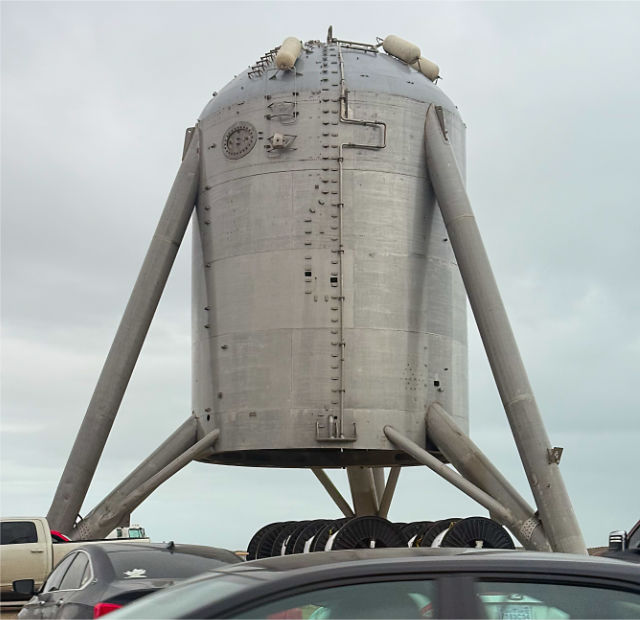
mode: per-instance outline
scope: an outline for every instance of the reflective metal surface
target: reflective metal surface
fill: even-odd
[[[271,65],[239,75],[206,106],[199,123],[202,163],[193,264],[193,410],[200,423],[200,436],[218,427],[221,433],[209,462],[273,466],[393,465],[413,462],[387,440],[382,429],[389,424],[421,446],[425,446],[425,407],[439,401],[467,431],[467,359],[465,294],[443,222],[426,175],[423,135],[425,112],[430,102],[443,106],[458,161],[464,167],[464,126],[456,109],[437,86],[401,61],[384,54],[341,44],[307,43],[293,71],[278,71]]]

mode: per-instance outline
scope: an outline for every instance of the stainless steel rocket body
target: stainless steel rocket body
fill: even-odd
[[[464,170],[464,126],[456,108],[437,86],[405,63],[381,52],[344,44],[306,43],[293,71],[277,70],[268,58],[227,85],[204,109],[199,124],[202,168],[194,234],[193,265],[193,408],[201,436],[219,427],[220,437],[207,461],[231,464],[288,467],[409,464],[413,461],[389,442],[382,430],[387,423],[419,445],[429,448],[425,435],[425,409],[437,401],[468,431],[466,296],[443,222],[427,177],[423,140],[426,109],[431,102],[443,107],[459,166]]]

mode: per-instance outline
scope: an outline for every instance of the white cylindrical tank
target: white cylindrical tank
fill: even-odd
[[[410,64],[416,61],[420,58],[421,54],[420,48],[416,45],[396,35],[388,35],[383,42],[383,49],[388,53],[402,60],[408,64]]]
[[[442,106],[459,163],[464,169],[464,126],[454,104],[429,80],[413,80],[413,69],[389,55],[335,42],[307,44],[296,62],[296,73],[276,71],[275,63],[263,63],[234,79],[204,108],[199,125],[203,161],[193,256],[193,408],[203,434],[219,427],[220,436],[208,461],[233,464],[290,467],[405,464],[413,461],[389,442],[382,430],[387,423],[426,449],[425,410],[433,402],[441,403],[463,429],[468,429],[466,297],[444,225],[427,176],[423,139],[426,109],[432,103]]]
[[[294,37],[287,37],[284,41],[277,53],[275,61],[277,68],[281,70],[292,70],[297,60],[301,53],[302,48],[302,44],[300,40]]]
[[[438,65],[426,58],[421,57],[416,61],[409,65],[424,75],[433,82],[439,77],[439,69]]]

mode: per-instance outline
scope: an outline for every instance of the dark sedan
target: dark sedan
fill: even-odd
[[[97,618],[137,599],[189,577],[232,563],[241,562],[231,551],[209,547],[169,543],[157,544],[108,543],[87,545],[79,548],[66,556],[49,575],[40,592],[34,595],[18,614],[18,618]],[[29,588],[34,588],[31,580],[14,581],[14,588],[24,593],[30,593]]]
[[[267,618],[271,619],[378,618],[532,618],[640,618],[640,573],[638,566],[614,560],[557,554],[494,550],[388,548],[384,549],[335,551],[275,557],[213,571],[138,602],[116,613],[115,618]]]

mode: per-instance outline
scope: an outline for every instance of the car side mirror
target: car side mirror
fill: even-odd
[[[35,588],[35,583],[33,579],[22,579],[13,581],[13,590],[18,593],[25,595],[32,595],[36,593]]]

